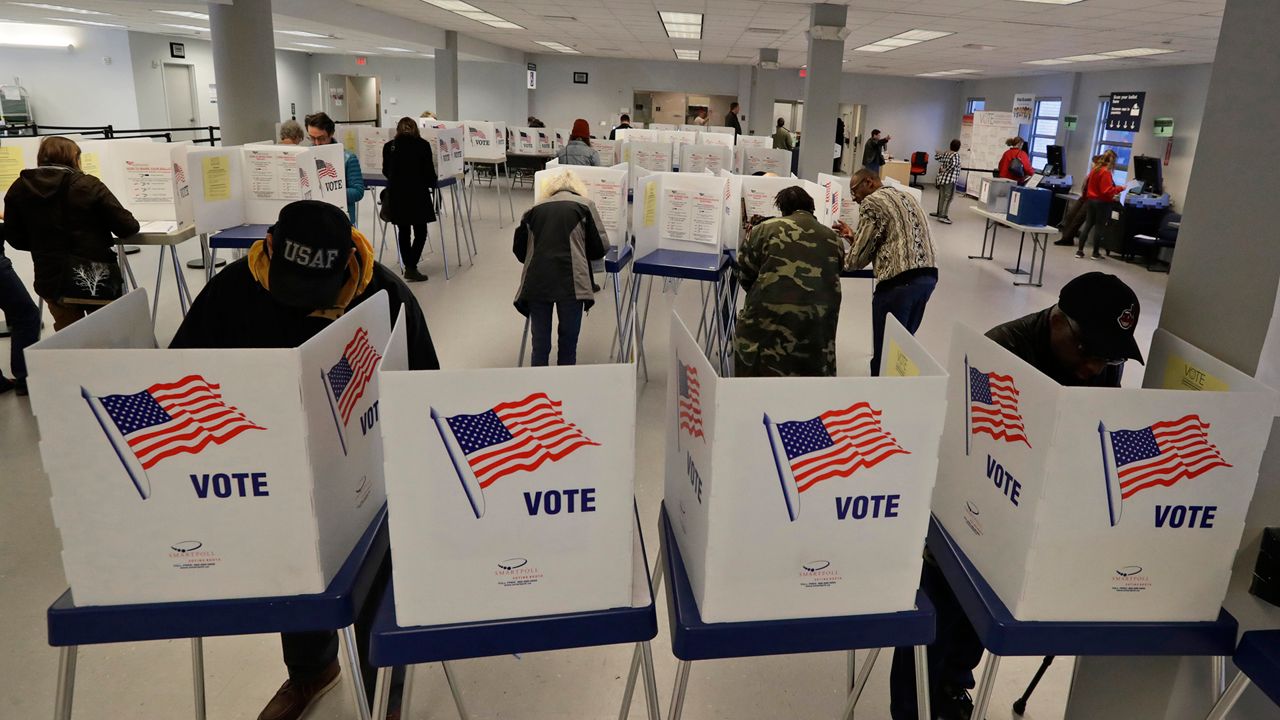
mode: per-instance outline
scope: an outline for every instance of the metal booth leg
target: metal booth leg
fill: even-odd
[[[54,715],[54,720],[70,720],[72,712],[78,647],[73,645],[61,647],[59,653],[59,666]]]
[[[659,705],[659,700],[652,654],[651,646],[649,641],[644,641],[640,646],[642,654],[642,669],[644,674],[647,714],[648,720],[661,720]]]
[[[374,716],[381,719],[386,717],[389,701],[389,696],[392,672],[394,668],[388,667],[378,668],[375,683],[374,706]],[[402,706],[402,713],[407,710],[407,706]]]
[[[207,717],[203,649],[203,642],[201,637],[191,638],[192,646],[192,664],[195,717],[199,720],[203,720]]]
[[[861,671],[857,675],[857,680],[853,680],[854,661],[853,657],[854,651],[849,651],[849,677],[851,681],[851,687],[844,711],[840,717],[844,720],[851,718],[862,693],[865,689],[872,671],[880,653],[881,648],[871,648]]]
[[[627,720],[629,714],[637,677],[639,673],[642,653],[640,643],[636,643],[626,681],[619,716],[619,720]]]
[[[933,715],[931,711],[928,670],[927,645],[916,645],[914,649],[914,657],[918,716],[919,720],[932,720]],[[985,704],[982,714],[978,715],[979,719],[985,717]],[[991,668],[992,680],[994,680],[995,668]]]
[[[457,686],[450,668],[450,663],[443,660],[441,664],[443,669],[459,715],[460,720],[468,720],[468,715],[464,706],[460,690]]]
[[[1001,658],[993,653],[988,653],[984,666],[981,680],[978,686],[974,702],[972,717],[979,718],[985,718],[987,709],[990,701]]]
[[[361,720],[371,720],[368,698],[364,684],[360,659],[353,626],[349,625],[341,630],[340,637],[346,659],[347,669],[351,682],[353,701],[357,707],[357,717]],[[386,717],[384,712],[379,718]]]
[[[417,666],[415,665],[409,665],[404,668],[404,676],[400,702],[401,716],[407,718],[411,716],[410,712],[413,688],[414,672]],[[386,716],[385,712],[381,715],[374,716],[380,720]],[[388,698],[388,706],[390,701]]]
[[[672,696],[668,712],[668,720],[680,720],[681,716],[688,682],[691,662],[682,660],[678,664],[677,672]]]
[[[1238,673],[1206,717],[1206,720],[1224,720],[1236,704],[1243,693],[1251,685],[1251,680],[1243,673]]]
[[[159,246],[159,256],[157,270],[157,275],[153,297],[152,315],[153,329],[154,330],[157,318],[158,308],[158,303],[164,266],[166,246]]]
[[[1211,659],[1213,696],[1215,701],[1222,696],[1226,688],[1226,658],[1222,656],[1213,656]]]

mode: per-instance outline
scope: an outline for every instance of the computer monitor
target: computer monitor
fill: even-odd
[[[1144,185],[1144,192],[1153,195],[1163,195],[1162,170],[1161,158],[1139,155],[1132,159],[1133,179],[1142,181]]]
[[[1044,169],[1046,175],[1051,175],[1062,176],[1066,174],[1065,169],[1064,148],[1060,145],[1048,145],[1046,149],[1047,161],[1046,166]]]

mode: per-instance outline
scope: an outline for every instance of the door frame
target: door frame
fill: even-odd
[[[197,127],[201,116],[196,87],[195,66],[189,63],[166,62],[161,64],[162,78],[162,90],[165,98],[166,116],[170,127],[188,127],[180,123],[175,123],[170,115],[172,108],[170,102],[168,85],[165,76],[165,68],[172,66],[173,67],[185,68],[189,82],[191,107],[195,116],[190,127]]]

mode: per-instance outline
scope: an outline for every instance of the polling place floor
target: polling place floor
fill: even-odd
[[[0,474],[6,499],[0,506],[0,632],[5,641],[0,663],[0,717],[39,718],[52,712],[58,653],[45,642],[45,608],[66,587],[60,560],[60,541],[50,513],[48,483],[42,471],[36,426],[28,400],[10,393],[0,397]],[[1072,248],[1050,246],[1044,288],[1014,287],[1007,271],[1017,254],[1017,235],[1003,230],[994,261],[969,260],[981,243],[983,221],[967,209],[972,200],[958,197],[952,208],[953,225],[932,224],[942,276],[918,336],[928,350],[945,363],[952,326],[957,320],[980,330],[1053,304],[1059,287],[1077,274],[1098,269],[1117,274],[1134,288],[1143,306],[1137,336],[1145,349],[1156,326],[1167,276],[1116,260],[1074,260]],[[412,286],[423,307],[443,365],[450,368],[514,366],[524,319],[510,305],[521,269],[510,253],[512,223],[498,227],[495,192],[481,187],[475,194],[477,257],[445,282],[437,225],[432,227],[434,251],[421,264],[432,280]],[[632,648],[614,647],[460,661],[456,674],[473,719],[616,718]],[[844,654],[828,653],[694,663],[685,710],[685,718],[835,718],[843,704]],[[179,718],[191,713],[190,644],[184,640],[87,647],[80,652],[75,718]],[[650,381],[641,385],[638,407],[636,491],[651,563],[655,557],[657,512],[661,500],[669,308],[674,305],[687,318],[695,318],[700,302],[697,286],[686,282],[675,295],[656,282],[647,340]],[[276,636],[211,638],[205,642],[208,708],[210,718],[253,718],[285,678]],[[846,279],[838,342],[841,374],[865,374],[870,350],[870,281]],[[451,699],[438,664],[418,667],[410,718],[456,718]],[[1072,661],[1063,657],[1054,664],[1032,699],[1026,718],[1041,720],[1063,717]],[[579,361],[605,362],[615,322],[608,286],[584,324]],[[1039,658],[1013,658],[1003,663],[988,718],[1004,719],[1039,664]],[[670,653],[664,600],[659,598],[659,633],[653,647],[664,714],[677,663]],[[858,718],[888,718],[888,656],[883,654],[859,706]],[[170,276],[162,286],[157,336],[165,344],[181,320]],[[352,717],[345,686],[327,695],[308,717],[323,720]],[[130,260],[151,292],[157,251],[148,248]],[[9,250],[21,276],[31,282],[29,255]],[[515,190],[516,217],[532,203],[530,191]],[[203,286],[202,271],[186,271],[193,293]],[[1142,372],[1131,366],[1124,385],[1139,386]],[[194,241],[180,248],[184,261],[199,255]],[[366,233],[373,214],[367,200],[361,212]],[[8,340],[0,341],[0,363],[7,368]],[[639,692],[630,717],[645,716]],[[929,187],[923,201],[930,210],[937,197]],[[395,258],[390,243],[385,261]]]

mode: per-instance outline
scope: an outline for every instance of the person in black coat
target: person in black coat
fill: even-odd
[[[411,118],[405,117],[398,120],[396,137],[383,146],[383,173],[388,182],[385,201],[387,218],[396,227],[404,278],[409,282],[424,281],[429,278],[418,270],[418,265],[427,240],[427,225],[436,220],[433,196],[437,180],[430,143],[421,137],[417,123]]]
[[[833,173],[839,173],[841,169],[841,163],[844,151],[845,141],[845,125],[842,117],[837,117],[835,143],[837,147],[833,160]]]

